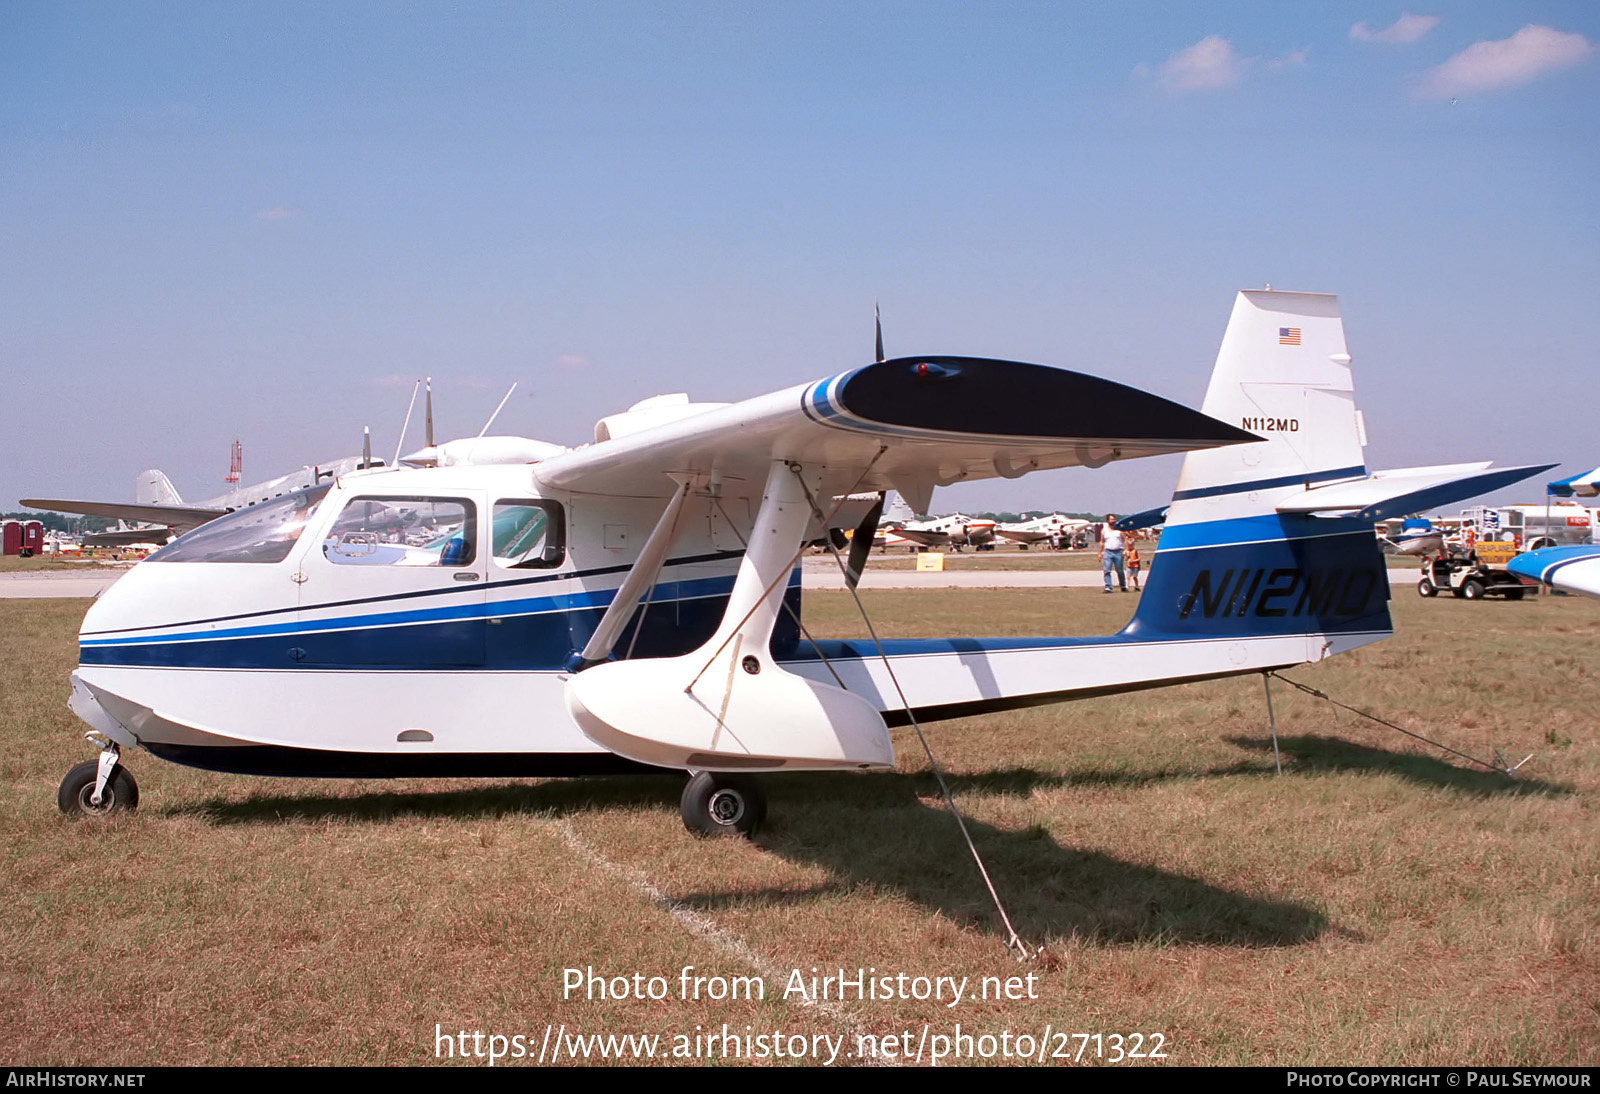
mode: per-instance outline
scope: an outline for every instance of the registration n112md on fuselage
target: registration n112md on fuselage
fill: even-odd
[[[428,448],[401,467],[360,471],[209,522],[136,566],[88,611],[70,701],[103,753],[72,771],[59,792],[63,810],[89,812],[131,807],[138,798],[123,752],[137,747],[171,761],[224,772],[339,777],[561,776],[644,770],[692,771],[681,809],[694,832],[750,832],[765,810],[754,772],[890,768],[892,726],[1293,666],[1389,635],[1388,584],[1373,521],[1480,493],[1533,471],[1474,464],[1369,474],[1337,300],[1333,296],[1263,291],[1239,294],[1201,413],[1104,378],[996,359],[930,356],[886,360],[733,405],[659,396],[597,423],[594,442],[573,449],[514,438],[480,438]],[[799,553],[832,529],[857,529],[849,569],[858,576],[886,490],[925,513],[937,485],[1188,451],[1140,607],[1123,631],[1106,637],[810,641],[799,630]],[[1289,424],[1257,433],[1247,422]]]

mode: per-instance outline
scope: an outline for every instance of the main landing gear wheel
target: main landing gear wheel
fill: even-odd
[[[102,815],[136,809],[138,801],[138,788],[133,776],[119,764],[108,781],[99,804],[95,805],[91,802],[98,775],[98,761],[86,761],[73,767],[64,778],[58,791],[58,806],[62,812],[71,815]]]
[[[699,771],[690,778],[682,794],[680,805],[681,816],[688,831],[699,837],[728,836],[749,836],[756,832],[765,818],[766,810],[765,794],[758,782],[752,777]]]

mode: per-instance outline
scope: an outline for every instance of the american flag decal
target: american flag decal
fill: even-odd
[[[1285,345],[1297,346],[1301,345],[1301,328],[1279,328],[1279,345]]]

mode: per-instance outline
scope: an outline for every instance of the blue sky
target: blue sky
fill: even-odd
[[[475,434],[512,380],[521,385],[494,428],[567,444],[589,439],[595,419],[663,390],[726,401],[821,377],[870,360],[873,300],[881,301],[888,352],[990,355],[1078,368],[1198,405],[1236,289],[1262,286],[1340,293],[1375,467],[1458,461],[1560,462],[1566,475],[1600,463],[1592,328],[1600,286],[1600,7],[1589,3],[1231,4],[72,4],[0,5],[0,358],[12,442],[0,476],[0,509],[27,495],[128,498],[136,471],[158,465],[190,499],[220,493],[232,439],[244,442],[246,481],[355,452],[369,423],[380,455],[392,456],[414,377],[433,375],[440,436]],[[1171,459],[941,490],[934,508],[1138,509],[1164,502],[1178,470]]]

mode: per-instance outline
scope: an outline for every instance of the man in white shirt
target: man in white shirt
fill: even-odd
[[[1124,544],[1123,533],[1114,527],[1115,514],[1107,514],[1105,521],[1101,528],[1099,554],[1105,585],[1104,593],[1112,593],[1112,574],[1114,570],[1120,584],[1121,591],[1127,593],[1127,586],[1124,565]]]

